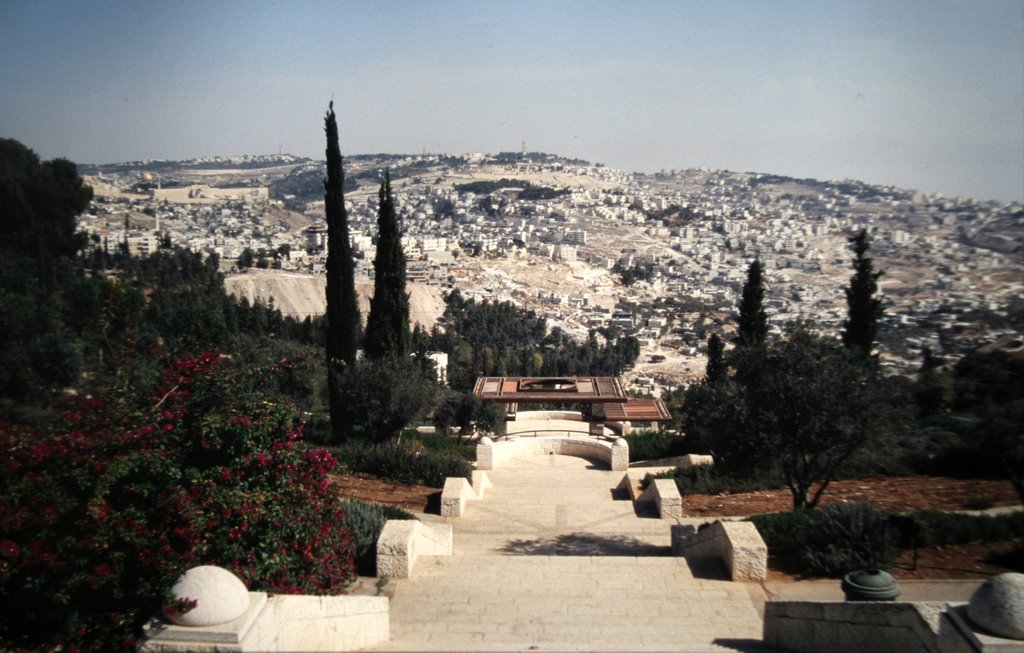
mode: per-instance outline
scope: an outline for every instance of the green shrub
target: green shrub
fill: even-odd
[[[0,445],[6,453],[0,466],[0,609],[19,618],[0,621],[0,645],[51,650],[133,650],[142,623],[158,610],[166,593],[180,573],[199,564],[217,564],[235,573],[251,589],[283,594],[338,594],[355,578],[350,537],[338,524],[341,518],[338,496],[328,477],[337,464],[326,450],[304,450],[296,445],[302,434],[293,406],[261,392],[268,369],[225,370],[214,353],[174,361],[166,372],[165,383],[144,412],[120,403],[116,397],[76,401],[63,415],[63,424],[48,434],[0,424]]]
[[[853,570],[865,568],[889,568],[898,554],[897,534],[891,525],[889,513],[875,509],[866,502],[851,504],[832,504],[819,510],[759,515],[749,519],[755,524],[773,556],[784,558],[796,565],[800,573],[808,575],[838,577]]]
[[[687,453],[687,448],[683,437],[671,433],[660,431],[638,433],[624,437],[629,447],[629,456],[630,462],[644,461],[679,456]]]
[[[1020,544],[1009,548],[999,547],[992,550],[985,560],[986,562],[1004,567],[1013,570],[1017,572],[1024,573],[1024,544]]]
[[[351,533],[354,544],[355,560],[360,576],[376,576],[376,543],[387,520],[392,519],[408,520],[416,518],[406,511],[390,506],[366,502],[354,499],[346,499],[341,502],[345,514],[340,525]]]
[[[899,521],[900,541],[903,546],[944,546],[965,544],[977,542],[996,542],[1024,538],[1024,513],[1018,512],[1000,515],[973,515],[923,510],[918,511]]]
[[[744,475],[729,475],[712,465],[696,465],[688,467],[678,467],[673,470],[652,475],[648,474],[643,480],[643,488],[647,486],[652,478],[669,478],[674,479],[681,495],[698,494],[706,494],[735,493],[778,488],[782,486],[782,481],[776,470],[768,468]]]
[[[896,543],[896,534],[890,527],[888,513],[874,509],[867,501],[850,504],[831,504],[814,513],[806,525],[804,533],[806,540],[799,548],[797,554],[798,564],[810,574],[837,577],[858,569],[889,569],[899,553]]]
[[[369,445],[362,442],[350,442],[335,449],[336,454],[349,471],[366,473],[395,482],[442,488],[447,477],[469,477],[473,469],[465,459],[457,455],[427,451],[417,443],[392,441],[384,443]]]
[[[476,453],[476,446],[467,441],[461,441],[455,437],[442,433],[430,435],[420,433],[414,429],[409,429],[402,433],[402,441],[420,444],[425,450],[435,453],[453,455],[468,461],[475,461]]]

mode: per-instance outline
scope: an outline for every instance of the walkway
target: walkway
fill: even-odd
[[[614,490],[624,474],[578,458],[554,455],[517,458],[488,473],[494,485],[480,502],[470,502],[464,517],[450,519],[455,531],[455,556],[420,559],[411,579],[391,580],[391,642],[375,651],[768,651],[759,644],[762,626],[759,608],[765,598],[760,584],[727,582],[722,568],[692,569],[683,559],[670,557],[670,522],[648,514],[638,514],[622,492]]]

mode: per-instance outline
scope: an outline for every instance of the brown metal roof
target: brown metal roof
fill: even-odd
[[[655,421],[666,421],[671,419],[671,415],[661,400],[644,400],[635,399],[622,403],[607,403],[603,406],[605,418],[610,421],[650,422]]]
[[[529,403],[561,403],[565,404],[582,403],[626,402],[628,398],[618,378],[612,377],[479,377],[475,384],[474,393],[485,401]]]

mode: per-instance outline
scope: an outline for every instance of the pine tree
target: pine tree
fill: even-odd
[[[325,183],[325,208],[328,231],[328,252],[326,266],[327,337],[326,346],[328,361],[328,389],[332,431],[338,435],[347,429],[344,401],[339,391],[338,376],[340,371],[355,365],[360,321],[354,282],[354,265],[349,238],[343,192],[344,177],[335,116],[332,101],[325,119],[327,171]]]
[[[378,223],[378,239],[374,263],[375,281],[368,319],[364,347],[368,358],[378,359],[391,356],[405,356],[409,351],[410,334],[409,327],[409,303],[406,291],[406,262],[401,241],[401,235],[392,194],[389,174],[387,170],[379,192]]]
[[[749,267],[746,282],[743,288],[739,309],[737,341],[740,346],[755,346],[763,343],[767,335],[768,328],[767,319],[763,306],[764,294],[763,274],[762,266],[759,259],[755,259]]]
[[[724,357],[724,344],[719,336],[713,333],[708,337],[708,358],[705,378],[708,383],[718,383],[727,379],[727,367]]]
[[[866,358],[870,357],[874,345],[877,329],[877,323],[883,312],[881,301],[876,295],[878,288],[877,281],[883,272],[874,272],[872,259],[866,255],[869,248],[867,231],[863,228],[859,233],[849,239],[855,254],[854,267],[855,273],[851,278],[849,287],[845,290],[848,307],[848,319],[844,321],[844,330],[842,334],[842,341],[847,348],[860,354]]]

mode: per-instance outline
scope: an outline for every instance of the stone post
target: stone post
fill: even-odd
[[[629,467],[629,449],[627,441],[623,438],[619,438],[612,444],[612,450],[611,467],[612,471],[626,471]]]
[[[494,444],[491,438],[484,436],[479,441],[477,445],[476,452],[477,464],[476,468],[479,470],[494,470]]]

